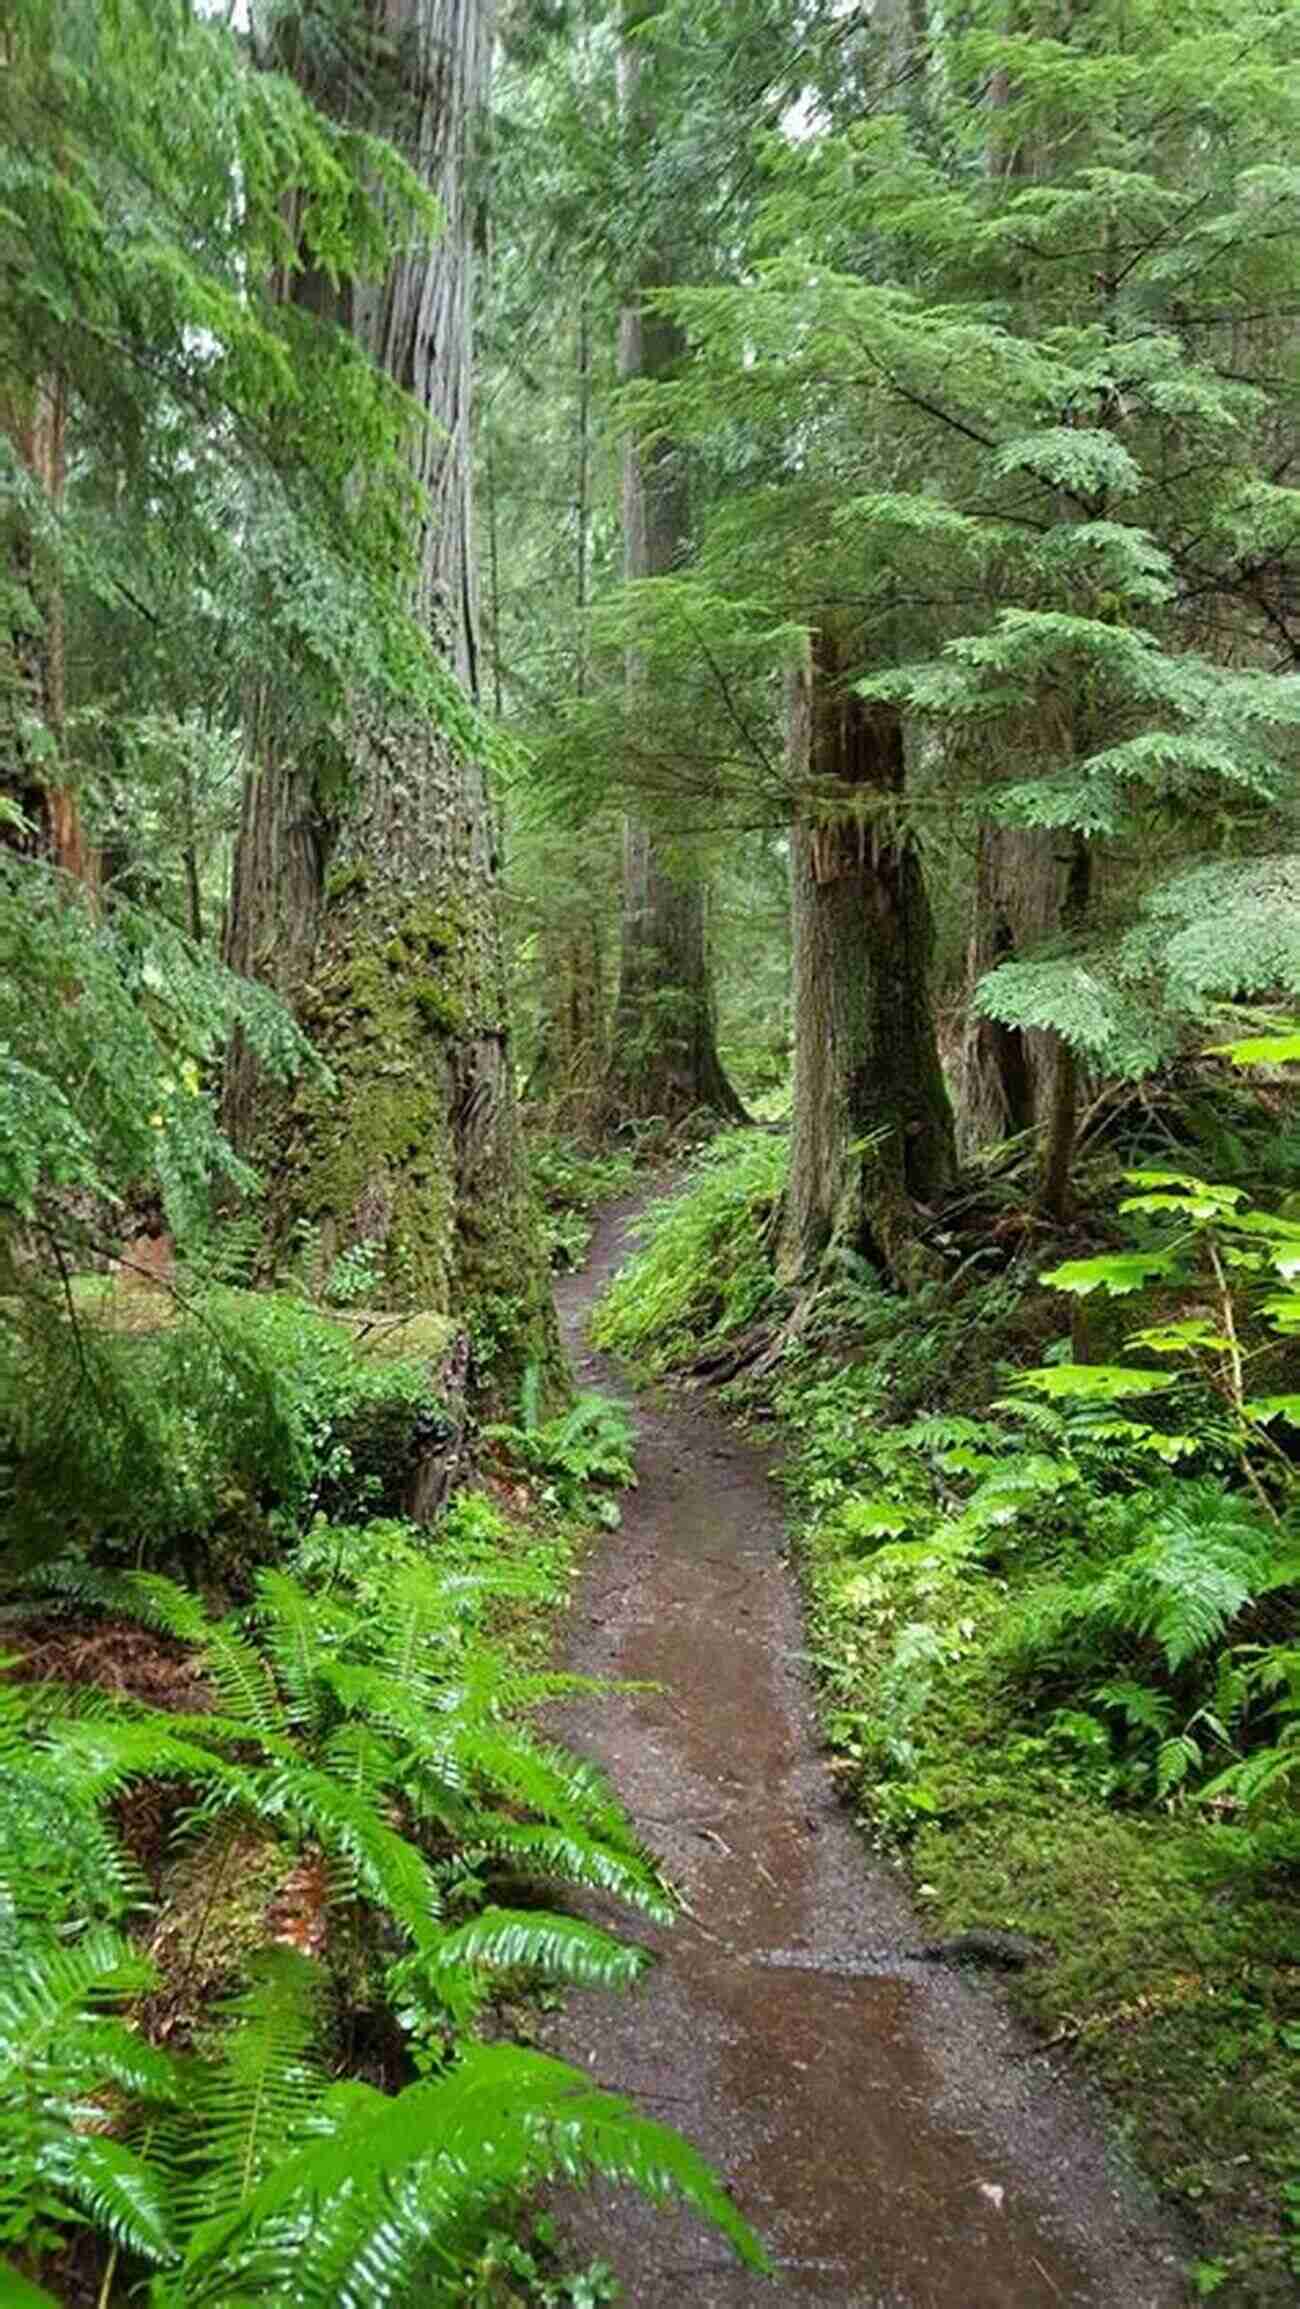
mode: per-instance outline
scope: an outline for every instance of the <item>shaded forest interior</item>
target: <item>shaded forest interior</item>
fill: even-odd
[[[560,2175],[686,2202],[751,2272],[767,2266],[751,2215],[684,2136],[536,2047],[538,1997],[633,1986],[680,1889],[602,1774],[558,1736],[557,1622],[589,1551],[615,1547],[637,1447],[628,1410],[575,1388],[556,1327],[553,1274],[582,1266],[598,1208],[636,1188],[650,1208],[641,1246],[594,1311],[601,1345],[778,1436],[819,1721],[836,1783],[869,1841],[908,1870],[940,1940],[1001,1968],[1036,2040],[1103,2086],[1111,2132],[1185,2225],[1187,2298],[1272,2309],[1300,2279],[1300,1443],[1300,443],[1300,7],[1279,0],[245,0],[10,0],[0,34],[0,2301],[176,2304],[636,2302],[635,2277],[575,2259],[536,2193]]]

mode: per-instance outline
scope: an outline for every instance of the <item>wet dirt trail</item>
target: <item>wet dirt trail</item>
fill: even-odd
[[[685,2214],[651,2212],[629,2193],[599,2192],[565,2212],[576,2245],[613,2263],[631,2309],[769,2309],[778,2302],[825,2309],[1158,2309],[1185,2300],[1178,2241],[1104,2145],[1086,2104],[1055,2078],[989,1990],[910,1954],[927,1935],[892,1869],[872,1860],[837,1799],[813,1722],[798,1603],[768,1454],[695,1401],[638,1395],[639,1489],[625,1496],[623,1528],[593,1549],[576,1602],[566,1664],[583,1672],[654,1681],[661,1691],[565,1707],[563,1736],[603,1765],[687,1905],[679,1924],[650,1938],[660,1959],[633,1997],[575,1994],[543,2023],[543,2042],[689,2135],[720,2171],[777,2262],[775,2283],[739,2269],[712,2231]],[[626,1252],[631,1201],[604,1214],[585,1271],[559,1284],[560,1316],[581,1383],[630,1400],[626,1378],[584,1345],[585,1315]]]

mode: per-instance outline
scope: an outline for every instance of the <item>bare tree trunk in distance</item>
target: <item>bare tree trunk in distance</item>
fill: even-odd
[[[1045,1119],[1055,1066],[1052,1039],[1044,1030],[1013,1028],[981,1015],[973,1005],[979,980],[999,963],[1020,957],[1060,928],[1069,864],[1061,855],[1062,836],[1055,830],[984,824],[979,829],[976,877],[966,964],[965,1025],[958,1070],[957,1119],[959,1145],[964,1156],[1038,1126]]]
[[[707,895],[703,882],[671,857],[658,829],[630,812],[625,825],[620,969],[606,1095],[611,1115],[677,1118],[702,1108],[731,1119],[743,1119],[743,1108],[718,1058],[707,932]],[[665,575],[681,564],[687,548],[688,530],[684,460],[673,442],[659,440],[647,451],[630,439],[623,455],[624,576],[630,581]],[[685,348],[680,332],[670,318],[644,310],[639,298],[624,308],[620,327],[619,372],[622,380],[669,375]],[[619,62],[620,97],[626,133],[634,150],[644,149],[652,129],[639,44],[624,37]],[[627,664],[628,709],[633,717],[654,712],[634,651]],[[671,279],[671,263],[662,252],[647,252],[639,272],[641,293]],[[655,13],[657,0],[626,0],[623,22],[628,29]]]
[[[39,622],[30,629],[10,627],[7,639],[15,686],[28,730],[40,732],[38,746],[15,725],[0,781],[31,829],[18,837],[18,846],[58,867],[93,891],[99,880],[99,859],[86,841],[77,790],[67,782],[61,761],[66,714],[64,601],[59,575],[42,566],[43,556],[21,515],[14,517],[9,547],[18,588],[35,606]],[[33,379],[0,379],[0,427],[9,437],[19,460],[56,514],[62,506],[66,477],[67,396],[62,378],[45,374]],[[12,843],[15,834],[7,829],[1,838]]]
[[[332,1089],[306,1082],[262,1137],[279,1234],[304,1221],[319,1229],[320,1263],[363,1241],[375,1252],[386,1304],[453,1316],[471,1329],[479,1388],[500,1397],[528,1363],[554,1361],[554,1319],[519,1133],[511,1063],[493,817],[484,768],[424,718],[395,716],[358,697],[352,786],[337,816],[325,808],[305,767],[286,749],[258,749],[237,850],[228,945],[231,961],[291,990],[301,1022],[336,1076]],[[389,0],[382,23],[400,79],[399,120],[383,119],[442,205],[440,236],[404,250],[379,290],[346,285],[339,310],[326,284],[303,279],[296,294],[333,312],[433,420],[417,431],[411,455],[427,499],[415,607],[471,697],[478,689],[477,603],[471,522],[471,440],[473,232],[467,162],[489,80],[493,0]],[[331,89],[310,89],[328,109]]]
[[[917,1208],[943,1192],[956,1171],[953,1124],[940,1064],[929,980],[933,929],[919,854],[892,806],[904,782],[903,732],[895,709],[866,703],[840,685],[835,637],[821,632],[789,679],[788,746],[792,783],[803,796],[792,836],[795,1080],[791,1174],[778,1249],[778,1268],[789,1281],[810,1275],[828,1249],[840,1245],[866,1255],[894,1281],[909,1288],[918,1277]]]
[[[1054,1031],[1049,1037],[1053,1067],[1047,1114],[1040,1202],[1045,1215],[1059,1224],[1069,1216],[1073,1161],[1077,1131],[1079,1076],[1077,1055],[1072,1045]],[[1061,917],[1064,929],[1079,929],[1086,916],[1092,889],[1092,856],[1090,843],[1083,833],[1074,834],[1067,887]]]

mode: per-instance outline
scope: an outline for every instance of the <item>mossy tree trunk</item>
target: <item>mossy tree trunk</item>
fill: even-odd
[[[939,1059],[930,986],[932,921],[920,858],[900,814],[904,766],[903,732],[895,709],[867,703],[842,686],[835,636],[821,632],[789,679],[788,744],[792,784],[802,797],[792,837],[795,1074],[792,1167],[778,1251],[780,1271],[791,1281],[810,1275],[829,1248],[842,1245],[869,1257],[889,1278],[908,1288],[921,1270],[917,1239],[918,1205],[928,1204],[947,1187],[956,1170],[953,1124]]]
[[[698,871],[671,853],[662,829],[634,812],[625,822],[619,979],[606,1092],[610,1115],[678,1119],[700,1108],[740,1120],[744,1111],[718,1057],[707,930],[708,894]],[[688,550],[688,501],[684,455],[674,442],[660,437],[647,449],[630,438],[624,450],[623,493],[624,571],[629,582],[665,575],[681,565]],[[644,306],[646,293],[673,280],[672,258],[662,244],[644,251],[634,294],[621,316],[618,372],[624,381],[669,376],[685,351],[681,332],[671,319]],[[625,37],[619,57],[620,98],[626,144],[632,158],[651,149],[654,127],[653,93],[639,42]],[[628,712],[633,722],[654,712],[642,667],[634,650],[627,661]],[[658,0],[626,0],[623,23],[630,32],[657,12]]]
[[[354,1245],[368,1244],[386,1304],[451,1312],[471,1330],[479,1392],[508,1394],[526,1363],[552,1364],[556,1353],[552,1305],[520,1140],[511,1063],[493,812],[484,768],[426,720],[378,713],[356,700],[353,775],[341,807],[326,805],[305,765],[284,748],[262,749],[244,802],[228,937],[229,959],[281,984],[334,1077],[332,1088],[308,1080],[259,1135],[256,1095],[237,1083],[233,1102],[242,1140],[263,1156],[281,1240],[303,1224],[318,1231],[320,1266]],[[406,250],[376,293],[346,287],[339,315],[378,362],[430,415],[412,450],[428,509],[420,542],[417,608],[469,694],[478,689],[477,609],[470,498],[473,242],[467,160],[486,92],[492,41],[492,0],[402,0],[384,10],[405,154],[439,196],[444,222],[439,238]],[[309,278],[297,287],[304,303],[327,292]]]

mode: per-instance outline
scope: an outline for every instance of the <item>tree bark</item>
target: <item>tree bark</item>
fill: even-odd
[[[59,867],[93,891],[99,880],[99,860],[85,837],[78,792],[67,780],[63,749],[66,713],[64,600],[60,577],[50,569],[30,525],[19,512],[12,519],[9,552],[18,593],[30,601],[36,614],[33,623],[11,626],[7,638],[12,725],[5,738],[0,786],[21,813],[28,830],[0,827],[0,837]],[[33,380],[0,379],[0,423],[28,475],[56,517],[62,507],[66,478],[67,393],[62,378],[45,374]]]
[[[829,1247],[844,1246],[867,1256],[894,1281],[909,1288],[918,1277],[917,1208],[942,1193],[956,1170],[953,1124],[939,1059],[929,979],[933,930],[920,857],[894,806],[904,784],[903,732],[895,709],[868,704],[839,686],[835,637],[821,632],[789,679],[788,746],[792,783],[802,796],[792,838],[795,1074],[792,1166],[778,1252],[779,1270],[791,1281],[811,1274]]]
[[[1055,1031],[1048,1036],[1052,1068],[1044,1147],[1040,1204],[1045,1215],[1057,1223],[1064,1223],[1070,1211],[1073,1160],[1077,1135],[1079,1069],[1076,1049]],[[1082,833],[1074,834],[1066,892],[1061,912],[1062,928],[1078,930],[1086,918],[1092,887],[1092,851],[1088,838]]]
[[[956,1123],[963,1156],[1038,1126],[1044,1120],[1051,1095],[1054,1066],[1052,1039],[1045,1031],[1012,1028],[978,1014],[972,1003],[980,979],[998,964],[1023,955],[1060,928],[1068,874],[1068,860],[1061,860],[1061,835],[1052,829],[1029,829],[986,823],[980,829],[966,972],[965,1025],[958,1070]]]
[[[670,859],[661,831],[633,812],[625,823],[620,968],[606,1095],[611,1115],[678,1119],[701,1108],[737,1120],[745,1113],[718,1057],[707,931],[708,895],[699,874]],[[683,563],[688,549],[688,503],[685,460],[678,445],[661,437],[647,450],[630,438],[624,450],[623,489],[624,571],[629,583],[668,574]],[[619,372],[622,381],[668,376],[684,353],[684,338],[673,320],[644,306],[645,293],[672,280],[672,262],[662,247],[644,251],[635,296],[624,309],[620,325]],[[625,39],[620,53],[619,86],[625,134],[634,153],[646,149],[654,128],[639,44]],[[634,718],[654,711],[635,650],[626,666],[629,714]],[[627,0],[625,25],[654,14],[654,1]]]
[[[305,1221],[317,1230],[320,1268],[356,1242],[374,1246],[387,1304],[452,1313],[472,1331],[477,1389],[501,1396],[528,1362],[552,1363],[555,1325],[518,1128],[511,1064],[493,816],[484,768],[424,718],[397,716],[358,697],[350,790],[337,812],[323,800],[308,767],[283,745],[252,744],[258,770],[244,799],[228,940],[229,960],[284,987],[335,1081],[300,1083],[289,1114],[262,1131],[278,1232],[285,1239]],[[399,81],[400,132],[406,156],[438,195],[444,221],[438,239],[403,251],[379,291],[346,285],[339,317],[431,419],[414,437],[411,460],[425,496],[415,608],[468,693],[478,694],[478,634],[470,491],[473,235],[467,167],[471,137],[486,93],[492,40],[492,0],[389,0],[382,17]],[[255,1115],[234,1101],[244,1143],[259,1151]],[[299,301],[325,303],[332,292],[308,276],[297,284]]]

